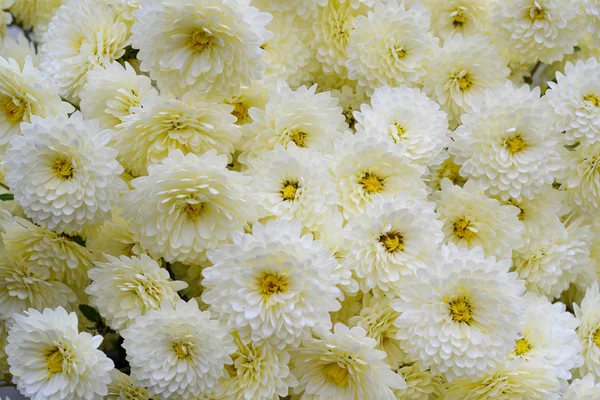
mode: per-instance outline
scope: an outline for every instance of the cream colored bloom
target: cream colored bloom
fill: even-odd
[[[438,37],[442,40],[455,34],[459,34],[466,36],[481,34],[486,34],[490,28],[490,23],[491,7],[494,0],[423,0],[422,2],[431,12],[431,27]]]
[[[230,105],[207,102],[191,93],[180,99],[173,99],[160,96],[151,96],[144,98],[139,106],[133,108],[130,114],[122,117],[123,123],[117,126],[120,131],[115,138],[115,146],[119,151],[119,158],[123,165],[136,176],[146,175],[150,165],[160,163],[174,150],[181,150],[184,154],[191,153],[200,155],[212,149],[229,157],[234,150],[234,146],[241,136],[240,128],[235,123],[237,118],[231,115],[234,108]]]
[[[206,251],[228,241],[232,232],[243,229],[246,224],[256,219],[256,212],[254,202],[251,196],[250,178],[244,176],[239,173],[227,170],[227,157],[211,150],[200,156],[193,154],[184,155],[180,150],[175,150],[160,164],[154,164],[149,167],[149,175],[134,179],[131,183],[134,189],[124,195],[122,201],[122,215],[129,221],[134,240],[154,258],[163,258],[168,262],[199,263],[206,260]]]
[[[563,171],[558,180],[564,184],[564,189],[570,202],[580,209],[585,212],[592,213],[596,212],[600,207],[600,143],[600,141],[592,144],[582,144],[566,154],[565,159],[567,166]]]
[[[210,318],[210,314],[199,310],[195,299],[188,302],[180,301],[174,306],[164,302],[159,310],[151,310],[147,315],[138,317],[130,327],[121,332],[124,339],[123,346],[127,352],[127,359],[130,365],[134,384],[147,388],[152,398],[162,399],[187,400],[202,393],[209,393],[217,387],[218,380],[227,374],[224,366],[233,364],[230,356],[236,349],[232,338],[222,326]]]
[[[581,379],[574,379],[571,383],[563,398],[565,400],[596,400],[600,399],[600,384],[595,384],[593,375],[587,374]]]
[[[23,314],[15,315],[13,324],[9,329],[7,352],[13,380],[22,394],[36,400],[43,400],[77,398],[83,400],[102,400],[107,393],[107,385],[110,381],[109,372],[114,366],[112,361],[98,348],[103,339],[101,335],[93,336],[85,332],[78,333],[78,319],[75,313],[68,314],[62,306],[54,310],[46,308],[42,313],[32,308]]]
[[[22,32],[18,32],[15,37],[7,36],[1,39],[0,40],[0,57],[6,59],[13,58],[22,69],[26,64],[26,60],[28,56],[31,57],[33,66],[39,69],[41,61],[35,46],[34,43],[29,41]]]
[[[85,290],[90,297],[92,304],[96,306],[111,328],[118,331],[132,325],[139,316],[145,315],[151,310],[159,309],[163,301],[175,306],[179,298],[176,292],[187,287],[185,282],[170,280],[168,271],[160,267],[157,262],[143,253],[139,258],[122,256],[118,258],[109,255],[105,256],[106,262],[95,262],[94,267],[88,273],[91,283]]]
[[[252,3],[256,3],[256,7],[263,11],[275,12],[283,14],[296,16],[303,20],[308,20],[315,17],[317,10],[317,6],[323,6],[327,5],[327,0],[300,0],[291,2],[287,0],[253,0]]]
[[[53,18],[43,39],[42,52],[42,69],[46,76],[59,87],[59,94],[72,102],[78,102],[80,98],[80,93],[86,81],[86,74],[97,65],[102,65],[119,59],[125,52],[125,48],[128,43],[128,28],[120,19],[116,11],[102,0],[76,0],[66,2],[63,7],[60,7]]]
[[[122,65],[118,62],[112,62],[101,66],[97,66],[92,70],[88,72],[86,82],[80,94],[81,98],[80,108],[87,119],[98,119],[104,129],[113,129],[123,121],[125,117],[132,113],[132,107],[138,107],[145,96],[157,95],[157,91],[152,86],[150,79],[143,75],[138,75],[128,62]]]
[[[367,399],[396,400],[393,390],[405,388],[406,384],[402,376],[394,373],[384,361],[386,356],[385,352],[375,349],[377,343],[375,339],[369,338],[364,329],[359,327],[349,328],[342,324],[335,324],[333,333],[325,329],[314,329],[314,338],[306,338],[300,347],[293,350],[294,367],[292,371],[299,381],[299,385],[293,390],[297,393],[302,393],[301,398],[307,400],[346,399]]]
[[[250,5],[250,0],[174,0],[167,2],[160,0],[142,0],[139,10],[133,12],[136,21],[132,28],[131,42],[133,47],[140,50],[138,56],[141,61],[141,70],[149,71],[151,76],[165,92],[180,96],[188,92],[192,91],[220,99],[240,94],[240,86],[250,84],[252,80],[260,80],[267,64],[263,59],[264,52],[260,47],[273,35],[264,28],[272,18],[270,14],[261,12]]]
[[[575,304],[573,306],[576,316],[579,320],[580,324],[577,330],[579,340],[583,348],[582,354],[584,359],[584,363],[578,370],[580,376],[584,376],[590,372],[596,379],[600,378],[600,294],[598,282],[594,282],[586,291],[585,296],[579,305]]]
[[[38,40],[42,38],[48,27],[49,22],[61,5],[67,1],[64,0],[12,0],[12,5],[9,10],[15,17],[15,21],[25,27],[34,28],[35,33]]]
[[[107,388],[108,393],[103,400],[149,400],[149,396],[147,391],[145,388],[134,385],[132,378],[116,369],[114,369],[109,372],[109,376],[111,380]]]
[[[398,400],[424,400],[437,399],[443,396],[445,379],[438,375],[434,375],[428,370],[421,370],[416,362],[399,366],[396,373],[402,376],[406,382],[407,387],[403,389],[397,389],[393,392]]]
[[[107,254],[116,257],[123,255],[128,257],[135,256],[139,256],[145,252],[133,238],[133,234],[130,229],[130,223],[121,216],[122,211],[112,207],[112,220],[104,223],[102,226],[86,238],[86,247],[100,259],[102,254]]]

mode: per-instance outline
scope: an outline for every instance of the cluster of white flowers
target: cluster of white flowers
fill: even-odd
[[[0,0],[0,380],[33,400],[495,400],[600,400],[600,149],[600,1],[589,0]]]

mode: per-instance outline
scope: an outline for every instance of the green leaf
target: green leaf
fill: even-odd
[[[99,312],[93,307],[85,304],[81,304],[80,303],[79,308],[82,313],[88,320],[92,322],[97,323],[102,321],[102,318]]]
[[[578,46],[574,46],[574,52],[577,52],[581,50],[582,49]]]
[[[14,200],[14,195],[10,193],[6,193],[4,194],[0,194],[0,201],[10,201]]]

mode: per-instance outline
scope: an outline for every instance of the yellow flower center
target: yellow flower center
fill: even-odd
[[[455,220],[453,225],[453,229],[454,235],[460,239],[464,239],[469,242],[475,238],[476,234],[475,230],[472,226],[471,222],[465,218],[460,218]]]
[[[238,101],[231,104],[234,108],[234,110],[230,113],[237,118],[236,124],[237,123],[243,123],[249,118],[248,107],[242,102]]]
[[[53,171],[59,179],[65,180],[69,180],[73,178],[74,174],[74,168],[73,164],[71,160],[67,158],[57,158],[52,166]]]
[[[378,193],[382,191],[384,187],[384,183],[383,179],[380,179],[377,175],[367,172],[362,177],[359,182],[367,193],[372,194]]]
[[[279,293],[284,292],[288,289],[289,282],[288,281],[288,277],[284,275],[270,272],[265,272],[259,279],[259,290],[262,295],[266,297]]]
[[[190,219],[194,222],[198,220],[205,206],[204,203],[200,202],[189,202],[185,207],[185,211]]]
[[[46,358],[47,368],[50,373],[54,374],[58,373],[62,373],[63,369],[63,357],[62,353],[58,347],[55,347],[47,353]]]
[[[379,238],[379,242],[383,244],[387,252],[393,253],[397,251],[402,251],[404,247],[404,240],[403,236],[396,232],[392,231],[382,235]]]
[[[389,126],[387,130],[387,131],[392,138],[394,142],[394,143],[398,143],[401,139],[405,132],[404,128],[398,123],[396,121],[394,124]]]
[[[471,304],[467,301],[466,297],[462,296],[458,298],[449,302],[448,304],[450,312],[452,319],[456,322],[469,324],[473,319],[472,311],[473,312]]]
[[[16,101],[13,99],[9,99],[5,104],[4,108],[4,112],[6,117],[9,122],[14,123],[22,121],[26,108],[26,103],[23,101]]]
[[[584,96],[583,95],[583,100],[589,102],[595,107],[600,107],[600,98],[594,95],[589,94]]]
[[[515,341],[516,343],[516,347],[514,351],[514,352],[518,357],[527,353],[531,350],[531,346],[528,341],[524,338]]]
[[[598,328],[594,333],[592,339],[595,345],[599,347],[600,347],[600,328]]]
[[[526,149],[527,145],[521,134],[517,134],[505,139],[503,144],[510,154],[514,154],[522,151]]]
[[[467,19],[461,9],[458,9],[450,15],[454,18],[453,19],[452,23],[455,28],[462,28],[463,26],[467,21]]]
[[[404,59],[407,55],[407,51],[402,47],[399,47],[391,49],[391,52],[396,55],[398,59]]]
[[[192,354],[193,349],[193,345],[190,343],[186,341],[178,341],[173,344],[173,350],[179,359],[183,359],[190,358]]]
[[[300,131],[295,131],[290,134],[290,140],[294,142],[298,147],[303,148],[307,147],[306,140],[308,136],[308,134],[304,132]]]
[[[201,52],[209,45],[210,41],[210,35],[208,35],[205,31],[201,30],[192,33],[191,38],[191,45],[194,50],[198,52]]]
[[[538,6],[536,6],[529,9],[529,17],[532,21],[543,20],[541,19],[546,19],[546,11],[542,8]]]
[[[324,370],[326,381],[333,384],[337,385],[339,387],[345,387],[348,383],[348,370],[345,368],[339,366],[338,363],[331,363],[326,366]]]
[[[472,87],[474,82],[472,77],[470,73],[466,71],[463,70],[453,76],[452,80],[453,79],[455,83],[458,87],[461,92],[465,92],[466,91]]]
[[[284,181],[282,186],[283,186],[282,190],[280,192],[284,200],[294,200],[296,195],[297,190],[299,186],[297,181]]]

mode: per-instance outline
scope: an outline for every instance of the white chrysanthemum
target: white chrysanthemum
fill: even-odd
[[[278,13],[296,16],[304,20],[314,19],[317,11],[317,6],[326,6],[328,0],[304,0],[291,2],[287,0],[252,0],[252,3],[258,8],[263,11],[273,11]],[[303,22],[307,24],[311,22]]]
[[[244,344],[236,334],[234,338],[238,349],[231,357],[234,361],[232,366],[226,366],[230,376],[221,379],[218,390],[215,397],[225,399],[272,400],[287,396],[289,388],[297,385],[297,380],[291,373],[289,366],[290,356],[287,351],[279,350],[269,345],[256,346],[254,343]]]
[[[457,380],[448,385],[442,397],[446,400],[481,400],[485,399],[504,400],[524,399],[531,400],[556,400],[561,399],[559,394],[560,388],[560,382],[556,377],[553,369],[550,365],[546,365],[542,359],[527,363],[517,360],[501,366],[493,372],[477,380],[465,379]]]
[[[353,22],[353,29],[349,35],[347,51],[348,59],[346,63],[348,70],[348,77],[357,81],[370,94],[376,88],[383,85],[397,86],[401,84],[414,84],[421,81],[426,72],[424,66],[435,53],[438,43],[438,39],[434,37],[430,31],[429,11],[418,2],[407,10],[403,3],[391,2],[380,2],[375,5],[374,11],[369,11],[367,16],[358,16]]]
[[[59,7],[66,1],[64,0],[14,0],[12,5],[9,10],[14,16],[16,21],[21,25],[28,28],[34,28],[35,33],[38,41],[42,38],[47,29],[49,23]]]
[[[320,226],[330,223],[330,209],[337,206],[337,196],[336,189],[328,170],[328,163],[324,156],[314,150],[299,148],[291,143],[286,151],[281,145],[276,145],[274,150],[262,153],[256,158],[251,160],[249,169],[245,172],[253,178],[253,186],[256,191],[257,203],[265,212],[265,216],[269,217],[273,216],[285,220],[298,219],[309,231],[318,230]]]
[[[16,37],[7,36],[1,39],[0,40],[0,57],[7,59],[12,58],[16,61],[22,69],[26,64],[26,60],[29,55],[31,57],[33,66],[39,69],[40,63],[40,58],[37,52],[34,42],[29,41],[22,32],[17,32]]]
[[[558,180],[563,183],[568,199],[583,211],[591,213],[595,213],[600,207],[600,141],[590,144],[582,144],[578,146],[572,151],[567,152],[565,159],[566,167]]]
[[[338,189],[339,200],[345,218],[361,213],[377,193],[382,196],[397,195],[402,192],[405,197],[412,199],[424,199],[427,193],[425,186],[421,179],[421,169],[413,164],[404,155],[400,146],[385,140],[375,140],[371,137],[346,135],[342,140],[337,141],[334,152],[335,158],[332,168],[332,175]]]
[[[285,81],[279,80],[274,90],[270,92],[268,102],[264,109],[253,108],[248,111],[253,122],[248,125],[242,153],[238,159],[243,163],[248,163],[248,160],[255,157],[264,150],[273,150],[277,144],[281,144],[285,149],[291,141],[298,147],[309,148],[326,153],[330,152],[335,139],[348,129],[342,110],[338,105],[338,100],[328,92],[316,93],[316,84],[309,88],[302,86],[295,90],[291,89]]]
[[[328,330],[320,328],[314,330],[314,338],[306,338],[300,347],[293,350],[293,357],[294,363],[292,371],[299,381],[299,385],[293,390],[297,393],[302,393],[302,399],[309,400],[342,399],[363,399],[396,400],[393,389],[401,389],[407,386],[401,375],[395,374],[385,362],[386,354],[380,350],[376,350],[377,341],[367,336],[367,332],[361,327],[349,328],[342,324],[336,324],[332,333]]]
[[[478,34],[486,34],[489,29],[492,0],[423,0],[422,2],[431,12],[431,28],[439,38],[444,39],[455,34],[460,34],[464,36],[468,36]]]
[[[48,82],[34,65],[31,58],[27,58],[22,68],[14,59],[7,60],[0,57],[0,145],[4,147],[11,137],[17,135],[21,132],[20,126],[21,122],[31,122],[32,116],[45,117],[73,111],[73,107],[61,100],[55,87]]]
[[[80,94],[81,100],[80,107],[86,119],[98,119],[104,129],[113,129],[123,121],[124,117],[130,114],[132,107],[138,107],[143,97],[157,94],[149,78],[143,75],[138,75],[128,62],[124,66],[117,62],[112,62],[101,66],[97,66],[87,74],[86,82]]]
[[[563,396],[563,400],[600,400],[600,384],[595,384],[594,380],[594,376],[591,374],[587,374],[581,379],[574,379],[569,386],[568,390],[566,392]]]
[[[559,132],[553,128],[551,110],[540,98],[540,88],[531,89],[527,86],[514,88],[509,81],[504,86],[487,91],[473,112],[463,114],[461,118],[463,124],[452,133],[453,140],[448,151],[455,156],[455,161],[461,165],[460,173],[477,184],[480,188],[493,196],[498,196],[507,201],[511,197],[516,199],[531,198],[545,186],[552,183],[557,172],[561,170],[562,138]]]
[[[586,293],[580,305],[573,304],[575,314],[578,319],[580,324],[577,330],[580,342],[583,348],[582,354],[584,359],[584,363],[578,370],[580,376],[584,376],[590,372],[596,379],[600,377],[600,294],[598,282],[594,282],[586,291]]]
[[[31,307],[37,309],[52,308],[60,306],[67,306],[76,301],[75,293],[63,283],[57,280],[52,270],[47,267],[28,262],[17,253],[11,252],[3,252],[0,256],[0,319],[7,319],[18,313]]]
[[[123,117],[123,123],[117,127],[120,131],[115,137],[115,146],[119,151],[119,158],[124,166],[135,175],[146,175],[148,167],[152,164],[161,163],[175,148],[186,153],[202,154],[212,149],[229,157],[241,135],[240,129],[235,123],[237,118],[231,114],[233,107],[226,104],[208,103],[191,94],[184,96],[181,100],[165,98],[160,96],[153,96],[143,99],[139,107],[134,107],[131,114]]]
[[[357,121],[353,113],[360,110],[363,104],[368,103],[369,99],[362,89],[349,81],[344,83],[338,88],[334,88],[330,91],[332,96],[338,98],[339,103],[343,110],[342,112],[350,129],[355,130]]]
[[[115,8],[119,16],[125,20],[128,25],[132,25],[136,20],[133,14],[133,12],[139,9],[141,4],[141,0],[103,0],[108,2],[111,6]]]
[[[441,397],[444,390],[444,378],[438,375],[434,375],[428,370],[421,370],[417,362],[406,365],[401,365],[395,372],[402,376],[407,384],[406,388],[393,390],[397,399],[408,400],[424,400],[437,399]]]
[[[243,86],[241,94],[238,96],[233,96],[225,100],[224,102],[234,107],[234,108],[231,114],[236,117],[236,125],[245,125],[251,123],[252,119],[249,113],[249,109],[253,107],[263,109],[265,106],[268,100],[269,87],[258,82],[254,82],[251,86]]]
[[[134,383],[148,388],[151,397],[161,399],[186,400],[202,393],[209,393],[216,388],[220,378],[226,375],[225,365],[233,364],[230,356],[236,349],[232,338],[225,329],[214,320],[210,320],[210,314],[199,310],[196,301],[192,299],[187,303],[181,300],[174,307],[165,302],[159,310],[150,310],[147,315],[138,317],[132,326],[120,332],[124,339],[123,346],[126,351]]]
[[[347,51],[350,35],[353,29],[353,22],[355,18],[365,14],[370,7],[362,3],[359,7],[352,7],[351,3],[343,0],[330,0],[324,2],[318,9],[318,13],[314,26],[313,24],[315,56],[326,74],[334,72],[338,74],[346,75],[346,69],[345,64],[348,58]]]
[[[406,277],[402,288],[398,293],[399,298],[392,301],[392,307],[401,314],[396,323],[402,349],[418,362],[421,368],[430,368],[433,374],[443,373],[448,380],[465,377],[477,378],[489,373],[506,360],[508,354],[514,347],[514,341],[519,329],[519,317],[524,309],[521,295],[525,290],[522,281],[517,280],[517,273],[509,273],[510,260],[497,260],[493,257],[485,257],[483,249],[479,247],[470,250],[457,248],[454,244],[443,247],[431,267],[419,269],[415,275]]]
[[[55,279],[64,283],[73,289],[84,289],[88,283],[87,272],[93,265],[94,257],[87,248],[78,243],[72,238],[35,225],[22,218],[15,218],[14,224],[6,225],[7,232],[4,236],[6,247],[17,254],[30,265],[45,269],[51,270]]]
[[[546,92],[546,96],[555,113],[556,129],[565,132],[565,139],[571,144],[578,141],[584,144],[600,141],[600,66],[596,58],[590,58],[585,61],[579,60],[574,65],[568,62],[565,67],[564,73],[556,72],[556,83],[548,82],[550,89]]]
[[[378,297],[373,296],[368,299],[363,299],[363,306],[359,314],[350,318],[348,322],[349,327],[359,326],[366,331],[366,336],[377,341],[376,349],[386,352],[387,357],[386,361],[390,366],[405,361],[406,355],[401,349],[399,340],[397,338],[397,328],[394,323],[400,314],[391,307],[389,298],[385,296]]]
[[[486,90],[499,86],[504,83],[510,73],[506,60],[501,57],[496,48],[486,37],[479,35],[463,37],[459,34],[446,39],[443,46],[436,55],[430,58],[427,68],[427,73],[424,78],[424,87],[427,93],[437,101],[448,114],[451,121],[458,123],[462,113],[472,111],[477,104],[479,98]]]
[[[123,216],[130,221],[130,228],[135,240],[156,259],[162,257],[168,262],[198,263],[206,260],[206,250],[214,248],[228,240],[232,232],[243,229],[248,222],[255,220],[256,215],[254,202],[251,195],[250,179],[236,172],[227,170],[227,157],[211,150],[200,156],[193,154],[184,155],[181,151],[175,150],[160,164],[154,164],[149,167],[149,175],[132,180],[133,190],[123,196]]]
[[[175,95],[183,95],[191,90],[217,98],[222,98],[240,94],[240,86],[250,84],[252,80],[259,80],[267,65],[263,58],[264,51],[259,47],[273,36],[265,27],[272,18],[270,14],[262,12],[249,5],[250,0],[172,0],[168,2],[161,0],[142,0],[140,9],[134,12],[136,21],[132,28],[132,46],[139,50],[138,58],[142,61],[141,66],[142,70],[149,71],[152,79],[156,80],[160,88]]]
[[[540,61],[548,63],[561,60],[564,55],[573,53],[575,45],[585,29],[585,19],[582,12],[581,2],[577,0],[516,0],[514,1],[495,1],[492,10],[493,37],[495,43],[508,60],[523,63]]]
[[[571,313],[567,312],[564,304],[559,302],[552,304],[544,297],[539,297],[531,293],[526,293],[524,299],[526,306],[521,317],[520,331],[515,342],[516,344],[510,358],[519,358],[529,362],[536,358],[542,359],[549,365],[554,367],[556,376],[565,381],[571,378],[571,369],[579,367],[584,363],[580,354],[582,347],[578,340],[575,330],[579,322]]]
[[[130,229],[130,223],[120,215],[122,212],[113,207],[112,212],[112,221],[106,222],[91,235],[86,238],[86,248],[99,256],[103,254],[107,254],[116,257],[123,255],[128,257],[135,256],[139,256],[145,252],[133,238],[133,235]]]
[[[54,310],[46,308],[42,313],[35,309],[29,309],[26,314],[15,315],[13,324],[9,329],[7,352],[13,380],[22,394],[37,400],[63,399],[102,400],[107,393],[107,384],[111,381],[108,374],[113,368],[113,362],[98,348],[103,339],[101,335],[93,336],[85,332],[78,333],[78,319],[76,313],[69,313],[61,307]]]
[[[312,235],[301,236],[301,227],[298,222],[274,221],[266,224],[254,223],[251,235],[236,231],[232,236],[233,244],[224,245],[208,253],[213,266],[203,271],[204,279],[202,283],[205,288],[201,298],[219,318],[225,322],[228,328],[238,330],[243,343],[254,342],[257,346],[267,342],[281,349],[289,345],[297,346],[314,326],[332,327],[328,312],[339,310],[341,291],[337,286],[339,282],[350,278],[350,271],[339,269],[336,259],[317,241],[313,241]]]
[[[589,264],[590,247],[593,237],[590,226],[583,223],[582,219],[571,218],[564,224],[552,218],[548,218],[545,224],[541,226],[535,235],[530,235],[524,247],[513,253],[513,268],[525,282],[528,290],[539,295],[545,295],[551,298],[558,297],[560,293],[568,288],[570,283],[574,282],[585,265]]]
[[[116,331],[129,327],[139,316],[145,315],[151,310],[159,309],[164,301],[174,306],[179,299],[177,292],[187,287],[185,282],[170,280],[168,271],[160,267],[157,262],[143,253],[139,258],[122,256],[118,258],[106,255],[106,262],[94,262],[95,267],[87,273],[92,282],[85,291],[90,297],[92,303],[106,319],[109,326]]]
[[[299,86],[308,75],[307,66],[312,55],[309,46],[309,32],[305,22],[301,22],[295,18],[295,15],[274,13],[272,21],[267,25],[267,29],[273,33],[273,37],[267,41],[261,46],[266,52],[264,58],[267,63],[267,68],[264,73],[263,84],[269,84],[274,83],[281,79],[286,80],[290,86],[295,87]]]
[[[429,98],[419,89],[405,86],[394,88],[384,86],[376,89],[371,98],[371,105],[363,104],[355,114],[357,122],[356,127],[357,134],[366,135],[389,140],[395,143],[402,143],[406,149],[405,155],[415,163],[426,166],[434,163],[441,158],[441,153],[450,143],[449,137],[448,120],[446,113],[440,110],[440,106]]]
[[[147,390],[144,388],[134,385],[132,378],[116,369],[114,369],[109,372],[109,376],[111,380],[107,388],[108,392],[104,399],[105,400],[149,400],[149,396]]]
[[[441,153],[439,158],[443,161],[438,165],[430,166],[424,175],[423,179],[427,184],[430,190],[435,193],[441,189],[441,183],[444,179],[448,179],[453,185],[457,185],[461,187],[466,183],[467,179],[460,174],[460,165],[456,164],[454,157],[447,152],[447,150],[443,150]]]
[[[420,201],[408,201],[401,194],[397,197],[391,196],[386,198],[375,196],[364,212],[349,219],[344,231],[346,242],[344,246],[348,251],[345,261],[360,279],[361,290],[365,292],[376,289],[386,292],[391,289],[398,288],[406,275],[412,275],[420,268],[424,268],[435,256],[438,247],[443,240],[442,223],[436,219],[435,203]]]
[[[98,224],[110,218],[110,210],[112,205],[126,186],[119,176],[124,170],[116,160],[117,150],[107,146],[112,136],[112,130],[101,130],[98,120],[85,121],[81,113],[77,112],[68,117],[64,115],[46,118],[33,116],[30,123],[21,124],[22,136],[13,137],[2,164],[7,169],[6,182],[13,192],[15,199],[24,208],[26,215],[36,223],[58,232],[75,233],[80,232],[86,227]]]
[[[81,90],[86,82],[86,74],[97,65],[102,65],[119,59],[125,52],[125,48],[128,43],[128,27],[120,20],[116,11],[102,0],[69,0],[59,8],[52,20],[44,37],[41,51],[42,55],[42,69],[48,78],[58,86],[61,95],[71,101],[78,102]]]
[[[521,236],[524,230],[524,225],[518,218],[519,208],[509,205],[502,205],[498,200],[487,197],[479,186],[470,180],[466,182],[463,188],[453,184],[445,178],[441,184],[442,190],[436,194],[436,201],[440,218],[443,222],[443,231],[446,237],[446,242],[455,244],[460,247],[473,248],[481,245],[488,256],[495,256],[503,258],[510,258],[513,251],[521,248],[522,244]]]

